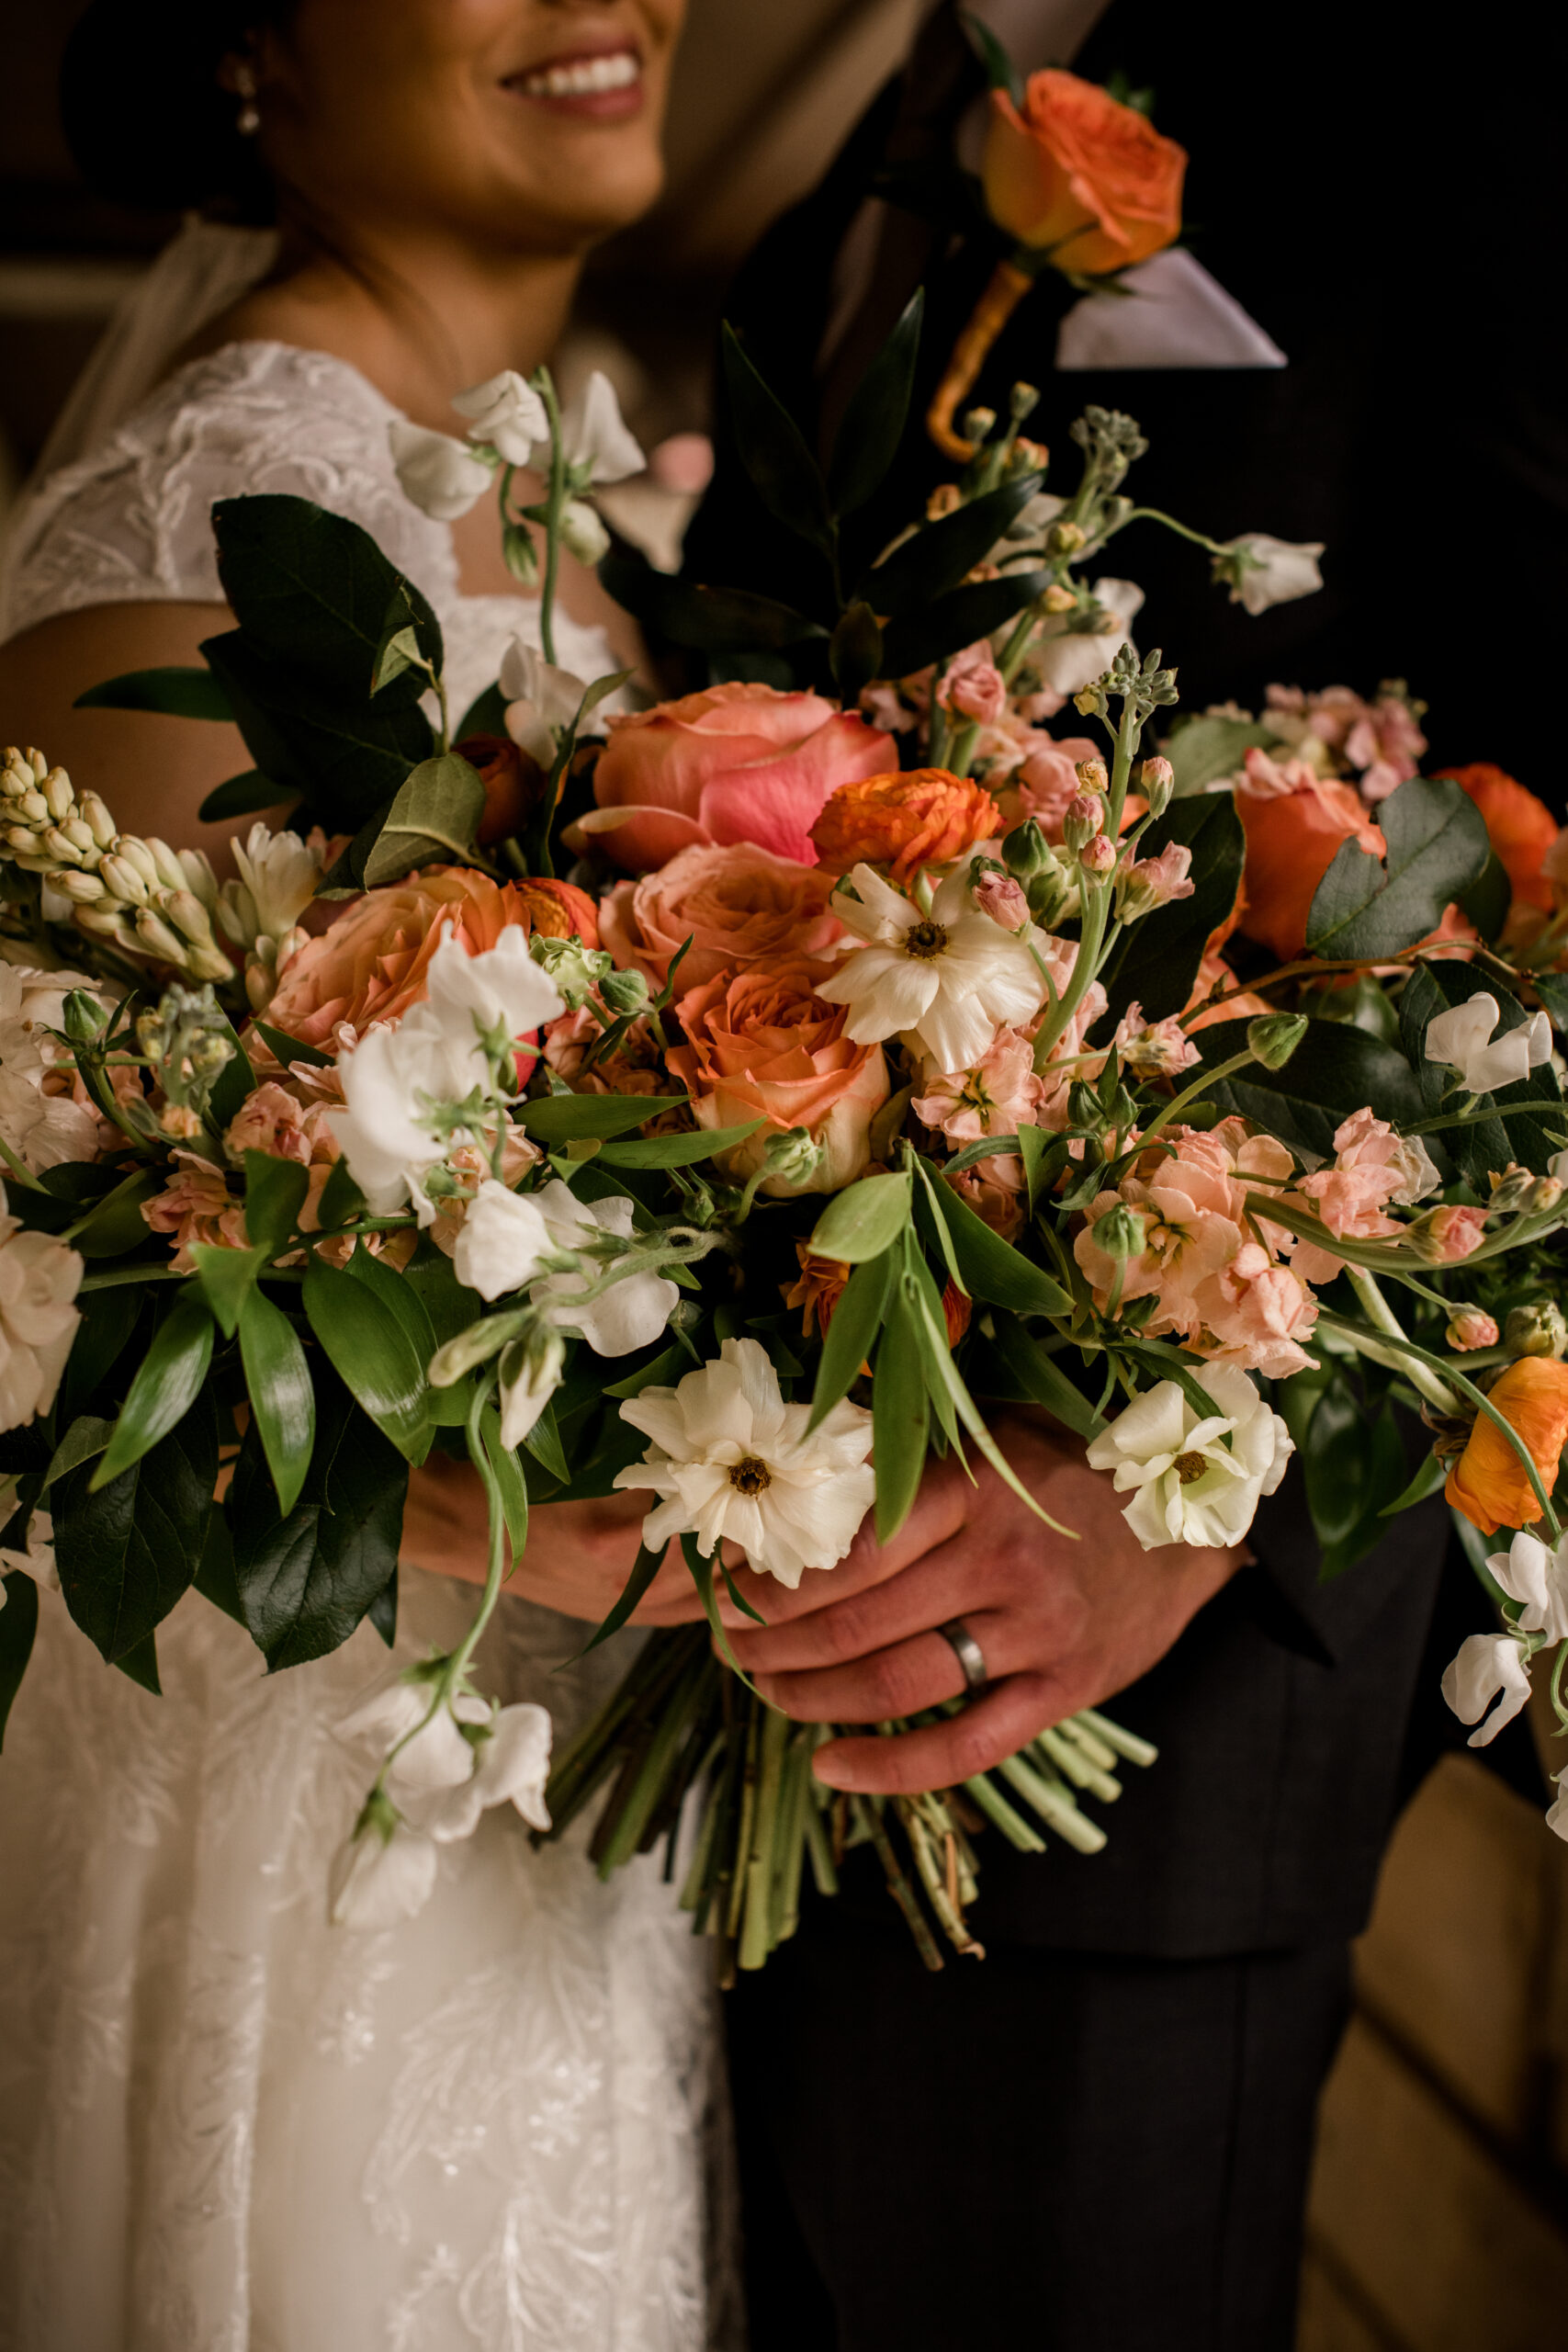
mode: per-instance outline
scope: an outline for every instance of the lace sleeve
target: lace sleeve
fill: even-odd
[[[58,614],[107,603],[175,601],[222,604],[209,514],[216,499],[249,492],[288,492],[306,497],[360,524],[438,607],[450,604],[457,585],[449,530],[415,509],[400,492],[390,461],[386,425],[398,413],[355,369],[330,356],[273,343],[231,345],[174,375],[88,457],[45,480],[17,517],[0,584],[0,640]]]

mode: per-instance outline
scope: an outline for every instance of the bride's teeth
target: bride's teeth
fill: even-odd
[[[524,77],[522,86],[525,95],[546,97],[593,95],[628,87],[639,78],[640,65],[635,54],[628,51],[545,69]]]

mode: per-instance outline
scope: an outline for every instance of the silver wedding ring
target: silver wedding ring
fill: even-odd
[[[961,1667],[967,1690],[971,1692],[977,1691],[987,1684],[988,1678],[987,1664],[981,1646],[963,1621],[955,1620],[943,1623],[935,1629],[951,1646]]]

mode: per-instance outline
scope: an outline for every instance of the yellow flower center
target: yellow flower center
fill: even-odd
[[[771,1473],[764,1462],[754,1456],[743,1457],[731,1467],[728,1474],[731,1484],[744,1496],[753,1497],[765,1490],[772,1483]]]
[[[931,960],[945,951],[948,942],[947,926],[927,918],[911,927],[905,935],[905,953],[920,960]]]
[[[1180,1483],[1185,1486],[1194,1483],[1204,1476],[1209,1466],[1205,1455],[1198,1452],[1187,1452],[1178,1456],[1174,1465]]]

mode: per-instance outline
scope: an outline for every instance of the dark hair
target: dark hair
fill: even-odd
[[[61,70],[60,100],[63,132],[82,175],[95,191],[118,204],[161,212],[203,207],[236,221],[265,225],[274,218],[274,192],[253,138],[237,130],[241,100],[217,80],[224,57],[245,50],[248,36],[265,27],[285,23],[293,12],[292,0],[91,0],[66,44]]]

